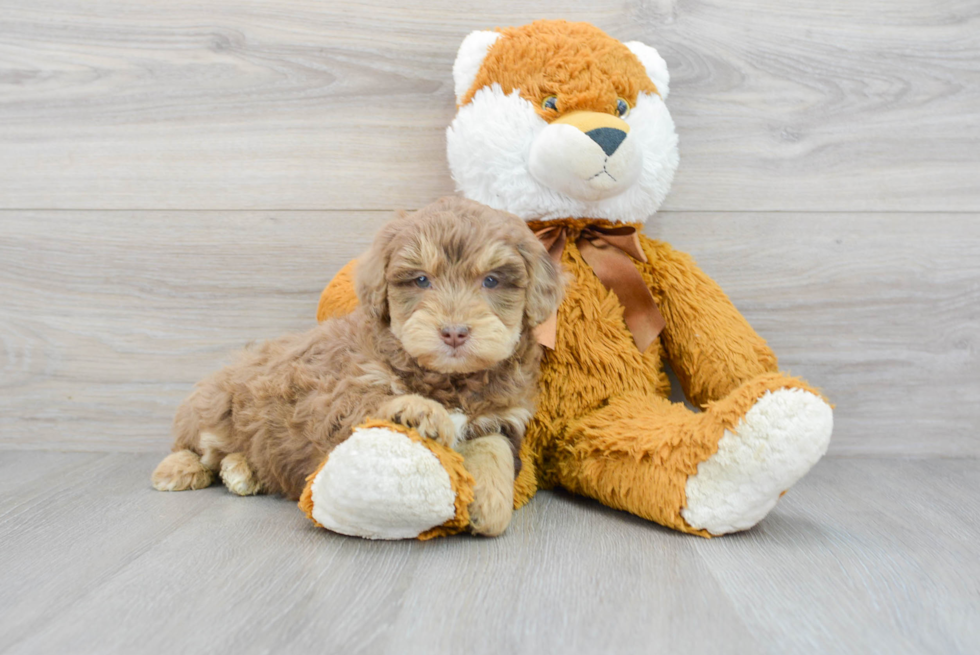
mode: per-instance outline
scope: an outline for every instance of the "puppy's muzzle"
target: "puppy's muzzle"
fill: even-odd
[[[463,345],[469,339],[469,327],[462,325],[443,326],[440,331],[440,336],[444,342],[451,347],[457,348]]]

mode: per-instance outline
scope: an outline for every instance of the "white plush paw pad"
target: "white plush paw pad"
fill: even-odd
[[[748,529],[761,521],[777,502],[781,493],[798,481],[827,451],[833,426],[832,411],[828,404],[812,393],[798,389],[782,389],[774,392],[767,392],[743,417],[733,431],[726,431],[718,445],[718,451],[707,460],[699,464],[697,474],[690,477],[686,484],[687,506],[680,513],[690,526],[717,535]]]
[[[374,539],[392,539],[413,538],[431,528],[442,524],[455,516],[455,496],[449,476],[436,456],[424,446],[401,433],[384,428],[355,429],[351,437],[336,447],[312,483],[313,518],[326,528],[343,534]]]

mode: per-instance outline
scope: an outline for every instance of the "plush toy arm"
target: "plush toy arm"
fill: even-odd
[[[358,303],[354,285],[354,271],[357,260],[352,260],[342,268],[328,284],[322,292],[317,309],[317,321],[321,322],[332,317],[342,316],[350,313],[357,307]]]
[[[650,261],[641,270],[664,316],[666,326],[661,336],[669,361],[689,401],[699,407],[723,398],[743,383],[765,373],[774,373],[778,370],[776,357],[766,343],[752,328],[717,284],[698,268],[690,256],[674,250],[666,244],[641,236],[641,243]]]

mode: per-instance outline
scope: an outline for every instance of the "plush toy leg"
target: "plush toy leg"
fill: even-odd
[[[564,487],[680,531],[710,536],[751,528],[774,507],[781,494],[807,472],[826,451],[832,428],[832,411],[820,395],[801,381],[774,374],[765,374],[741,385],[726,398],[711,404],[701,414],[658,397],[636,394],[620,396],[598,411],[571,423],[557,454],[557,478]]]
[[[298,505],[316,525],[344,534],[374,539],[430,538],[463,531],[469,523],[468,505],[473,501],[473,479],[464,469],[462,456],[432,440],[423,438],[414,431],[389,422],[370,421],[355,429],[350,437],[335,448],[308,480]]]

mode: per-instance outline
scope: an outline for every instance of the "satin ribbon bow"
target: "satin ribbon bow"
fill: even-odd
[[[657,338],[665,326],[665,322],[650,291],[631,258],[645,263],[649,261],[641,247],[636,229],[631,226],[606,227],[593,225],[583,228],[576,241],[576,245],[584,261],[591,267],[602,284],[616,295],[624,308],[624,321],[641,353]],[[554,225],[537,230],[535,234],[546,248],[555,264],[559,265],[568,235],[568,226]],[[539,343],[551,350],[555,347],[557,324],[557,311],[535,330]]]

